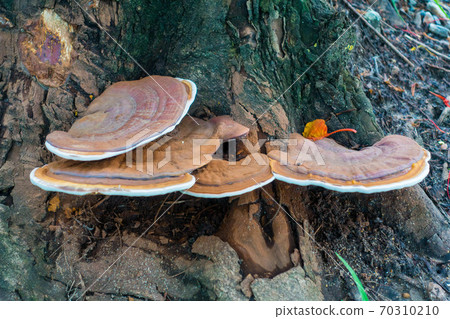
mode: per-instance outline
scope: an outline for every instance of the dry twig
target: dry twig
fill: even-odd
[[[394,45],[377,30],[353,7],[347,0],[343,0],[344,4],[364,22],[372,31],[396,53],[408,64],[413,67],[415,66],[412,62],[397,49]]]
[[[416,44],[421,46],[425,48],[434,54],[448,61],[450,61],[450,57],[447,56],[433,49],[427,45],[407,35],[404,35],[405,38],[415,43]]]

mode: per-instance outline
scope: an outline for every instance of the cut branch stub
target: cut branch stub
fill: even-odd
[[[46,9],[41,12],[39,20],[30,22],[23,28],[27,31],[22,33],[19,40],[19,50],[21,61],[30,74],[36,76],[39,82],[47,86],[56,87],[61,86],[66,80],[70,72],[70,68],[75,57],[72,44],[72,34],[74,30],[73,26],[69,24],[65,21],[57,14],[52,10]]]
[[[68,132],[56,131],[47,136],[46,146],[49,150],[57,155],[67,159],[90,161],[103,159],[119,155],[150,142],[172,131],[187,113],[195,98],[197,89],[195,84],[191,81],[164,76],[150,76],[139,80],[114,83],[90,104],[85,115],[74,123]]]
[[[315,185],[341,192],[352,192],[371,193],[387,191],[412,186],[423,180],[428,175],[430,154],[413,140],[403,136],[393,135],[385,137],[372,146],[358,151],[348,149],[338,144],[333,139],[325,138],[314,142],[305,138],[299,134],[295,133],[291,135],[291,142],[286,152],[279,150],[272,150],[268,155],[271,159],[271,166],[276,179],[301,186]]]

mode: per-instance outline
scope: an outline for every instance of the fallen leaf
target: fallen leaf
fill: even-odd
[[[48,211],[53,213],[57,211],[57,210],[60,206],[60,199],[58,194],[57,193],[48,203]]]
[[[386,84],[392,89],[398,92],[403,92],[406,91],[402,88],[394,85],[389,81],[391,80],[385,77],[384,82]]]
[[[71,219],[71,218],[80,216],[82,214],[82,210],[74,207],[65,207],[64,212],[64,214],[67,219]]]
[[[313,121],[308,123],[307,123],[303,132],[303,136],[314,141],[316,141],[324,138],[336,133],[340,132],[349,131],[355,133],[357,133],[357,131],[353,129],[347,129],[349,128],[333,131],[335,132],[328,133],[328,129],[326,123],[325,125],[325,120],[321,119],[317,119]]]

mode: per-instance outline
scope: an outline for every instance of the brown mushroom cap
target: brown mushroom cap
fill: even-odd
[[[66,175],[63,176],[52,173],[50,164],[43,167],[34,169],[30,175],[31,182],[35,185],[47,191],[54,191],[77,195],[95,194],[133,196],[153,196],[165,194],[186,189],[195,183],[194,177],[188,173],[177,176],[169,176],[157,178],[139,179],[124,179],[119,176],[106,178],[90,178]]]
[[[60,191],[75,194],[97,193],[134,196],[145,196],[156,195],[189,188],[194,181],[191,175],[187,174],[197,168],[207,164],[221,144],[223,137],[240,137],[248,133],[248,128],[234,122],[226,115],[209,121],[204,121],[199,119],[185,118],[179,126],[168,135],[172,138],[163,143],[168,138],[164,137],[143,147],[141,159],[138,155],[138,151],[136,150],[103,160],[83,162],[70,160],[62,160],[51,163],[32,172],[31,179],[34,184],[46,190],[53,191]],[[195,142],[199,148],[199,159],[195,161],[193,149]],[[147,152],[150,148],[153,152]],[[209,144],[212,139],[213,143]]]
[[[151,76],[135,81],[127,81],[115,83],[108,88],[89,105],[85,115],[74,123],[68,132],[56,131],[47,136],[46,146],[50,151],[63,158],[86,161],[103,159],[124,153],[134,148],[144,145],[173,130],[186,114],[195,97],[196,87],[193,82],[164,76]]]
[[[244,137],[250,132],[248,128],[234,121],[228,116],[219,116],[206,121],[196,119],[186,118],[175,130],[173,133],[168,135],[173,137],[160,147],[157,148],[153,155],[153,162],[154,164],[153,171],[157,174],[163,173],[178,174],[186,172],[190,172],[207,164],[212,160],[212,156],[218,149],[222,143],[229,140]],[[165,164],[162,168],[158,168],[157,164],[161,162],[166,158],[170,153],[170,161]],[[150,147],[154,144],[151,143],[144,148],[144,163],[147,159],[145,149]]]
[[[270,169],[268,157],[264,154],[257,154],[260,160],[256,160],[251,154],[240,161],[235,162],[235,165],[228,161],[219,159],[214,159],[206,166],[197,170],[194,174],[196,181],[195,185],[183,193],[196,197],[213,198],[219,198],[240,195],[251,191],[267,184],[273,181],[274,177]]]
[[[296,145],[288,145],[287,153],[279,150],[272,150],[268,155],[271,159],[271,165],[275,178],[289,183],[306,186],[315,185],[341,192],[355,192],[370,193],[387,191],[411,186],[418,183],[425,178],[429,171],[428,161],[430,157],[429,153],[414,141],[406,137],[398,135],[391,135],[384,138],[372,146],[358,151],[348,149],[338,144],[334,140],[327,138],[314,142],[305,138],[299,134],[295,133],[291,135],[291,139],[297,142]],[[309,148],[308,158],[300,159],[299,154],[307,154],[303,147]],[[314,157],[314,148],[318,151]],[[283,163],[286,158],[287,162]]]

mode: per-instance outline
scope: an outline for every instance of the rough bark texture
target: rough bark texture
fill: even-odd
[[[381,228],[432,249],[435,255],[442,255],[448,248],[448,220],[437,210],[419,187],[380,195],[341,195],[316,188],[308,189],[276,183],[272,195],[297,221],[291,223],[296,244],[293,260],[293,269],[272,279],[243,280],[238,257],[228,244],[213,236],[200,237],[191,245],[200,232],[189,241],[187,237],[179,250],[158,245],[145,238],[118,264],[84,296],[83,291],[93,283],[101,270],[115,259],[137,236],[119,232],[120,242],[103,234],[94,236],[98,241],[92,243],[80,240],[90,234],[89,227],[72,218],[74,228],[68,224],[67,205],[57,216],[48,206],[48,199],[53,196],[32,186],[28,177],[30,170],[50,161],[53,157],[43,147],[45,136],[52,130],[67,130],[92,99],[113,82],[139,78],[147,73],[179,76],[193,80],[199,86],[199,93],[190,113],[200,117],[229,114],[242,124],[252,126],[252,137],[285,137],[291,132],[301,130],[307,121],[326,117],[330,130],[350,127],[359,130],[357,135],[340,134],[337,141],[354,146],[372,144],[383,135],[376,122],[370,104],[357,80],[346,71],[347,48],[354,43],[353,31],[349,30],[328,50],[349,25],[343,14],[336,12],[325,0],[239,0],[217,1],[199,0],[169,1],[79,1],[80,5],[143,67],[138,66],[73,0],[7,0],[0,3],[0,15],[9,19],[12,25],[0,25],[0,116],[1,120],[0,175],[0,299],[111,299],[142,298],[155,300],[167,298],[178,299],[342,299],[344,286],[338,279],[323,278],[325,272],[334,267],[329,251],[341,249],[347,242],[355,246],[350,257],[364,249],[370,254],[376,254],[355,231],[363,222],[376,229]],[[18,52],[19,40],[30,20],[37,19],[44,8],[51,9],[74,28],[73,47],[76,56],[66,82],[60,87],[45,87],[25,69]],[[333,233],[333,227],[343,221],[356,235],[349,241]],[[64,202],[74,210],[82,209],[84,201],[67,195]],[[367,263],[357,269],[369,272],[383,266]],[[234,206],[222,201],[219,207],[224,212]],[[383,246],[385,238],[373,238],[374,243]],[[339,245],[323,248],[338,237]],[[121,205],[132,205],[132,201],[122,199]],[[148,219],[152,219],[157,208],[149,211]],[[398,256],[406,256],[406,249],[400,252],[394,249]],[[151,207],[150,201],[141,200],[144,207]],[[143,274],[132,278],[126,274],[136,272]],[[121,218],[113,206],[109,212]],[[331,222],[327,225],[323,216],[327,216]],[[416,252],[417,244],[409,247]],[[202,232],[212,234],[215,229]]]

